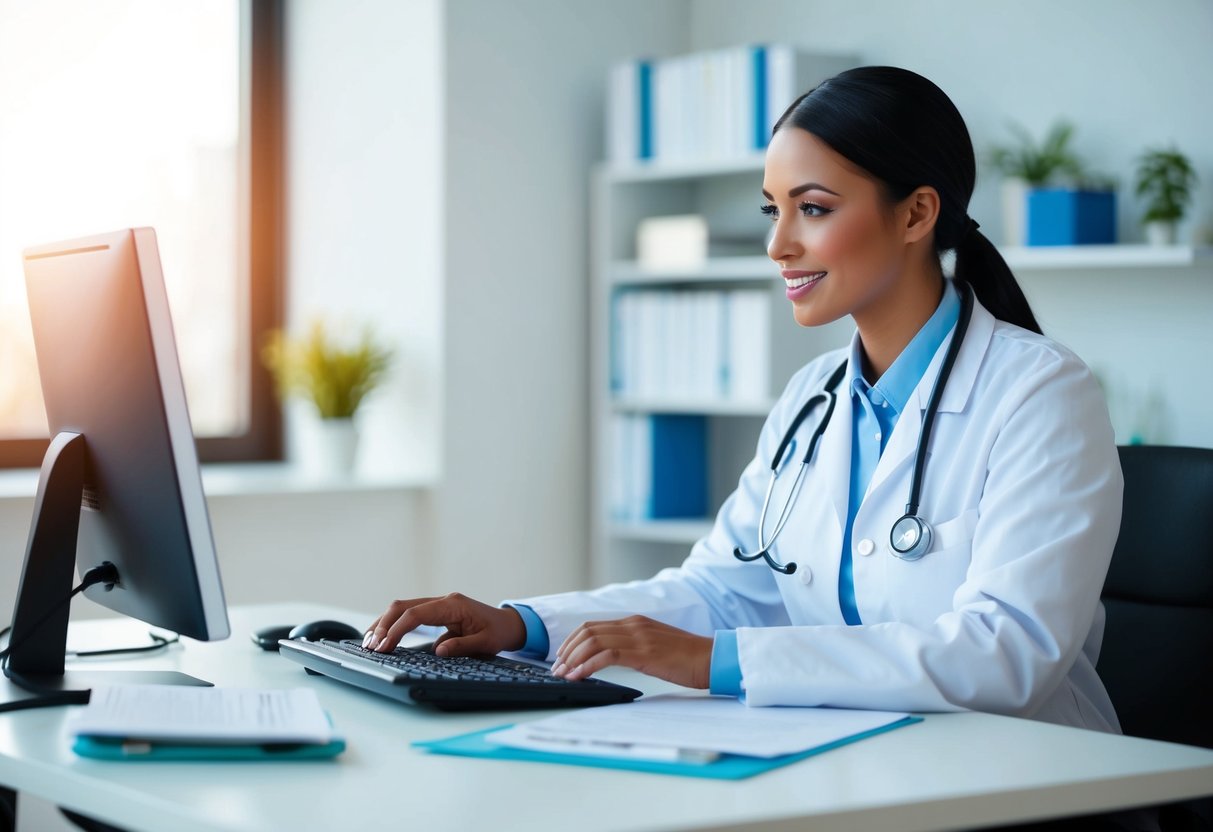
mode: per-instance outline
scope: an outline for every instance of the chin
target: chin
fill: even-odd
[[[835,314],[830,310],[818,304],[805,304],[801,305],[793,305],[793,317],[797,324],[803,327],[814,327],[826,325],[844,317],[843,313]]]

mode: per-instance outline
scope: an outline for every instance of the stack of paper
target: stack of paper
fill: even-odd
[[[912,720],[907,713],[816,708],[752,708],[731,697],[665,695],[644,698],[636,702],[578,711],[517,725],[484,736],[487,743],[513,748],[603,757],[621,757],[687,763],[710,763],[727,754],[769,759],[827,747]]]
[[[335,732],[314,691],[303,688],[285,690],[190,687],[167,685],[119,685],[94,687],[89,703],[68,725],[76,740],[74,748],[81,755],[110,758],[250,758],[262,755],[278,757],[286,755],[315,757],[332,756],[344,750],[344,742]]]

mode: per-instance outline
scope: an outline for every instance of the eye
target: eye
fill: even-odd
[[[760,212],[772,220],[778,219],[778,210],[776,206],[768,203],[760,206]]]
[[[815,217],[824,216],[832,212],[831,210],[817,204],[809,202],[801,202],[798,207],[803,214],[808,217]]]

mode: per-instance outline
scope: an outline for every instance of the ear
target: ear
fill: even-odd
[[[900,216],[903,222],[904,238],[906,243],[912,243],[924,239],[933,231],[940,212],[940,199],[938,193],[933,187],[924,186],[915,190],[902,201]]]

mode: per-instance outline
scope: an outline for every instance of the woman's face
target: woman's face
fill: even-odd
[[[858,320],[868,313],[891,312],[898,293],[891,291],[905,267],[907,254],[904,222],[899,221],[902,209],[889,203],[877,183],[815,136],[801,128],[785,127],[772,137],[766,155],[763,194],[767,203],[761,208],[776,224],[767,252],[780,266],[797,322],[804,326],[822,325],[851,314]]]

